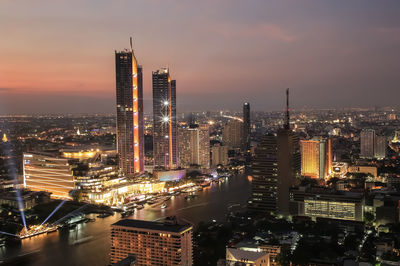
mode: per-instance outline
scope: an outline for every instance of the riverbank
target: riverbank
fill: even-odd
[[[92,214],[87,217],[97,218],[95,222],[85,223],[80,223],[74,229],[55,232],[47,235],[37,236],[22,241],[20,246],[14,247],[4,247],[0,248],[0,260],[15,258],[22,255],[37,251],[38,253],[30,262],[23,265],[55,265],[59,266],[68,265],[108,265],[108,255],[110,248],[110,225],[121,219],[121,214],[118,213],[102,219]],[[185,199],[185,193],[172,197],[168,200],[166,209],[158,208],[144,208],[133,213],[129,218],[153,221],[160,220],[166,217],[175,215],[179,218],[196,225],[202,221],[209,222],[214,220],[218,222],[225,221],[230,209],[242,208],[246,203],[248,199],[250,191],[250,183],[245,175],[234,175],[228,179],[223,183],[218,184],[214,183],[200,191],[196,192],[198,196],[189,200]],[[73,245],[74,241],[92,236],[88,241]]]

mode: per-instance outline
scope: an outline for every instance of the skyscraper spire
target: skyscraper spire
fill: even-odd
[[[289,104],[289,88],[287,88],[286,93],[286,118],[285,129],[290,129],[290,116],[289,111],[290,113]]]
[[[130,39],[130,51],[133,52],[133,41],[131,36]]]

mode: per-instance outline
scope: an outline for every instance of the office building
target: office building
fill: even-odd
[[[33,191],[43,191],[50,192],[52,197],[60,198],[71,199],[70,191],[75,189],[73,172],[69,164],[68,159],[56,156],[52,154],[36,153],[23,153],[23,183],[24,187]]]
[[[196,125],[198,124],[191,124],[193,125],[178,128],[178,132],[179,162],[180,167],[188,168],[192,166],[198,166],[202,168],[210,168],[210,149],[209,124]]]
[[[128,255],[132,254],[136,255],[137,265],[176,265],[189,266],[193,263],[192,258],[193,254],[192,247],[192,233],[193,229],[191,225],[182,225],[173,220],[162,222],[156,222],[127,219],[123,219],[111,225],[111,243],[110,262],[115,263],[127,257]]]
[[[224,166],[228,164],[228,150],[229,150],[227,146],[225,146],[218,144],[214,144],[211,148],[211,154],[212,158],[211,159],[211,163],[212,167],[216,167],[219,165],[220,165]]]
[[[121,171],[126,175],[130,176],[144,172],[144,145],[143,122],[143,102],[142,67],[138,65],[133,51],[131,38],[131,45],[130,50],[115,52],[116,73],[117,123],[116,127],[117,131],[117,145],[119,164]]]
[[[156,71],[152,73],[153,93],[153,145],[154,165],[156,169],[174,169],[178,167],[177,136],[176,109],[176,81],[171,79],[168,67]]]
[[[312,188],[300,187],[291,189],[290,196],[290,211],[293,216],[307,216],[313,218],[324,218],[355,221],[363,221],[364,195],[361,193],[342,191],[336,191],[324,188]]]
[[[296,181],[300,178],[301,170],[301,159],[299,139],[297,135],[290,129],[289,121],[288,90],[287,92],[287,110],[285,127],[278,130],[277,135],[268,134],[262,137],[256,149],[252,167],[253,171],[253,175],[251,198],[249,202],[249,211],[274,214],[280,213],[285,215],[289,213],[289,189],[296,184]]]
[[[227,146],[231,149],[240,149],[243,144],[243,131],[244,133],[243,126],[244,128],[243,122],[235,119],[231,119],[225,126],[223,130],[222,137],[223,144]]]
[[[331,140],[322,138],[314,138],[310,140],[301,140],[301,152],[302,160],[301,158],[302,166],[302,176],[305,176],[315,178],[325,178],[332,174],[332,157]]]
[[[243,151],[248,151],[250,148],[250,135],[251,131],[250,108],[250,103],[246,102],[243,105]]]

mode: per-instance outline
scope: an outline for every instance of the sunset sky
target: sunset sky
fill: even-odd
[[[168,64],[173,79],[177,80],[178,111],[231,109],[240,110],[243,101],[249,101],[254,110],[282,110],[285,88],[291,88],[293,97],[292,102],[294,108],[309,107],[400,106],[400,0],[371,1],[365,0],[354,1],[292,0],[269,1],[265,0],[203,0],[199,1],[169,0],[116,1],[94,0],[90,1],[50,0],[0,0],[0,113],[111,113],[115,111],[115,72],[114,51],[129,47],[129,37],[133,35],[135,55],[144,69],[145,111],[151,113],[151,72]]]

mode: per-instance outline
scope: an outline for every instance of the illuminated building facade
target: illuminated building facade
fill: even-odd
[[[246,151],[250,149],[250,134],[251,130],[250,115],[250,103],[246,102],[243,105],[243,150]]]
[[[135,254],[138,265],[164,265],[169,266],[176,265],[189,266],[193,265],[192,236],[193,227],[189,225],[179,225],[176,221],[164,222],[155,222],[129,219],[125,219],[111,225],[111,245],[110,260],[111,264],[115,263],[125,258],[130,254]]]
[[[188,168],[194,165],[200,166],[202,168],[210,168],[210,147],[209,124],[196,125],[198,124],[194,124],[186,127],[182,127],[178,129],[179,164],[181,167]]]
[[[24,187],[33,191],[43,191],[50,192],[52,197],[65,198],[71,199],[70,193],[75,187],[73,173],[67,159],[44,154],[30,153],[23,153],[23,181]]]
[[[231,148],[232,149],[237,149],[242,147],[244,135],[243,136],[244,129],[243,131],[244,126],[243,122],[235,119],[230,120],[225,126],[223,130],[222,137],[223,144]]]
[[[144,145],[143,122],[143,97],[142,74],[142,67],[138,65],[133,51],[131,38],[131,45],[130,50],[115,52],[116,74],[116,79],[117,129],[117,146],[119,161],[119,167],[124,174],[130,176],[144,172]]]
[[[231,248],[227,248],[226,251],[226,263],[225,265],[233,266],[237,265],[256,266],[270,266],[270,257],[268,253],[263,251],[251,251],[240,249]]]
[[[400,143],[400,131],[395,131],[393,139],[390,141],[393,143]]]
[[[153,148],[154,164],[155,168],[174,169],[178,167],[177,134],[176,109],[176,81],[171,79],[168,67],[156,71],[152,73],[153,97]]]
[[[361,193],[328,190],[324,188],[309,188],[301,187],[297,188],[291,189],[290,198],[290,206],[291,214],[294,215],[307,216],[313,218],[319,217],[324,218],[357,221],[363,221],[364,195]]]
[[[314,178],[324,178],[329,176],[333,172],[332,165],[332,153],[331,140],[322,138],[315,138],[311,140],[301,140],[302,172],[302,176],[306,176]]]
[[[5,133],[3,133],[2,142],[4,142],[4,143],[8,141],[7,137]]]
[[[165,182],[160,181],[148,182],[127,182],[127,180],[122,178],[112,178],[105,176],[99,177],[76,177],[77,187],[81,192],[81,200],[82,200],[96,204],[115,205],[123,203],[124,197],[133,197],[131,196],[151,193],[161,193],[165,188]]]

